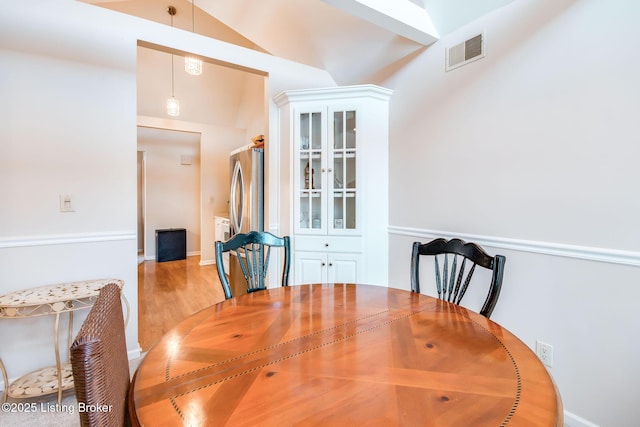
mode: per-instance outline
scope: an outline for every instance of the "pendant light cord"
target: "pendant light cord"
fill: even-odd
[[[175,55],[171,54],[171,71],[172,91],[172,97],[176,97],[174,95],[174,56]],[[173,29],[173,17],[176,13],[176,9],[172,6],[169,6],[167,10],[167,11],[170,15],[171,22],[171,26]]]
[[[171,58],[171,68],[172,86],[172,97],[174,97],[174,56],[172,53]]]

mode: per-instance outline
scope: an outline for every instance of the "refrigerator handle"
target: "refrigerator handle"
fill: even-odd
[[[238,234],[242,228],[244,205],[244,192],[242,170],[240,161],[236,161],[234,167],[232,178],[230,194],[230,219],[232,227],[232,234]],[[239,204],[240,202],[239,208],[240,212],[238,212],[238,207],[236,197],[237,193],[235,188],[239,185]]]

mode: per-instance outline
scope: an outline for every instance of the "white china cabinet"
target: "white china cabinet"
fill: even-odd
[[[343,87],[287,91],[276,96],[275,101],[280,109],[281,167],[286,183],[281,197],[286,200],[282,229],[292,236],[293,256],[293,284],[329,282],[388,284],[388,105],[391,91],[374,85]]]

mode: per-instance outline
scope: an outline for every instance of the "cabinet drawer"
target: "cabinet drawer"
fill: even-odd
[[[294,239],[294,251],[311,251],[334,252],[356,253],[360,253],[363,251],[362,244],[362,238],[358,237],[320,236],[296,236]]]

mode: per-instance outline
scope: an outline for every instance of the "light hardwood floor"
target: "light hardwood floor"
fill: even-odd
[[[162,262],[146,261],[138,265],[138,310],[139,314],[138,325],[139,342],[143,352],[148,351],[159,338],[181,321],[192,314],[211,305],[224,300],[224,296],[215,265],[199,266],[200,256],[192,256],[184,260]]]

